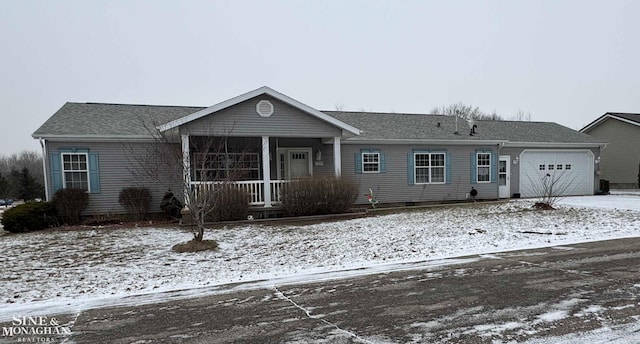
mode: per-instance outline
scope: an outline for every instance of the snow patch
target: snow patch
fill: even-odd
[[[181,228],[138,228],[122,230],[98,229],[83,231],[38,232],[0,236],[0,264],[3,268],[0,293],[0,318],[23,312],[66,308],[77,312],[97,305],[128,304],[201,294],[205,291],[216,292],[237,288],[244,288],[336,278],[399,270],[432,269],[447,264],[468,262],[483,259],[501,259],[495,252],[570,244],[598,240],[640,236],[640,210],[627,210],[640,204],[640,196],[625,196],[566,197],[556,211],[533,211],[531,200],[515,200],[503,203],[454,206],[309,225],[262,225],[255,223],[235,227],[207,231],[206,238],[218,241],[220,245],[216,251],[182,254],[171,252],[171,246],[190,239],[191,233]],[[450,257],[479,255],[483,256],[452,261]],[[535,228],[550,235],[522,233]],[[426,278],[439,278],[437,271]]]

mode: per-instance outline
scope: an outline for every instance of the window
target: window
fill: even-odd
[[[362,173],[380,173],[380,153],[376,152],[372,153],[362,152]]]
[[[572,165],[570,164],[566,164],[565,166],[565,170],[570,170],[572,169]]]
[[[235,180],[256,180],[260,179],[260,166],[258,153],[198,153],[194,155],[194,179],[197,181],[212,181]]]
[[[563,165],[561,164],[557,164],[556,169],[557,170],[562,170],[563,169]]]
[[[385,155],[380,149],[370,148],[362,149],[354,153],[355,163],[355,173],[385,173]]]
[[[554,170],[555,165],[551,164],[548,165],[548,170]]]
[[[445,184],[445,153],[414,153],[414,184]]]
[[[477,161],[477,183],[489,183],[491,174],[491,153],[477,153],[476,157]]]
[[[89,191],[89,178],[88,153],[61,153],[62,161],[62,168],[63,188],[75,188]]]
[[[541,171],[545,171],[546,169],[546,165],[542,164],[539,165],[539,170]]]

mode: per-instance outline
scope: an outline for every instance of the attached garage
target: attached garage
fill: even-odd
[[[576,195],[594,195],[594,154],[589,150],[524,150],[519,157],[520,165],[519,188],[522,197],[535,197],[541,195],[541,190],[553,184],[554,191],[563,196]]]

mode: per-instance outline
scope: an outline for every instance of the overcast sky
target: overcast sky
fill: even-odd
[[[640,113],[640,1],[288,1],[85,1],[54,1],[0,0],[0,155],[40,149],[31,134],[67,101],[200,106],[208,106],[265,85],[317,109],[421,113],[428,113],[435,107],[460,102],[508,117],[521,110],[530,113],[535,121],[554,121],[577,130],[607,111]]]

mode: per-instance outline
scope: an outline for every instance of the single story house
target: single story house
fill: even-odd
[[[279,202],[280,188],[289,181],[310,176],[340,176],[354,180],[361,186],[357,204],[368,204],[367,195],[371,189],[381,204],[408,204],[466,200],[473,187],[477,192],[476,199],[490,199],[539,196],[541,184],[551,179],[558,179],[565,186],[556,190],[566,195],[591,195],[597,190],[599,183],[597,163],[602,143],[590,136],[557,124],[544,122],[488,121],[467,122],[454,116],[366,112],[320,111],[268,87],[262,87],[209,107],[194,107],[81,103],[67,103],[31,135],[40,141],[43,149],[47,200],[60,188],[81,187],[89,193],[89,206],[84,214],[125,213],[118,201],[119,192],[125,187],[146,186],[153,192],[152,209],[158,209],[161,198],[168,189],[177,192],[183,187],[182,178],[193,187],[205,187],[230,176],[229,165],[241,173],[234,183],[251,194],[251,206],[270,207]],[[180,162],[182,174],[169,173],[168,164],[149,153],[158,143],[156,137],[159,132],[170,139],[169,144],[180,153],[172,159]],[[213,137],[224,143],[224,151],[204,148],[202,143]],[[156,176],[155,180],[142,177],[141,166]]]
[[[621,113],[607,112],[580,130],[580,131],[589,135],[601,141],[607,142],[606,148],[601,150],[601,173],[600,177],[610,181],[611,188],[640,188],[640,114],[630,113]]]

